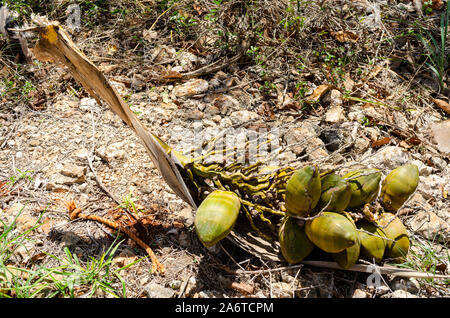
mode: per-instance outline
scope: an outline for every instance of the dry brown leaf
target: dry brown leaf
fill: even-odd
[[[168,70],[162,74],[162,77],[165,79],[182,79],[182,74],[181,74],[178,72],[170,70]]]
[[[254,287],[250,285],[245,283],[229,282],[228,287],[238,291],[239,292],[243,294],[248,294],[250,295],[254,293]]]
[[[407,143],[406,141],[402,140],[401,142],[400,140],[399,146],[406,149],[410,149],[412,146]]]
[[[408,138],[406,141],[406,143],[410,144],[411,145],[419,145],[421,142],[421,140],[416,137],[410,137],[412,138]]]
[[[443,110],[448,114],[450,114],[450,104],[442,100],[438,99],[432,99],[433,103],[437,106],[441,108]]]
[[[149,42],[151,42],[158,37],[158,35],[157,31],[154,31],[150,29],[143,31],[143,39]]]
[[[41,260],[45,258],[48,255],[44,252],[39,252],[41,253],[38,253],[32,256],[31,259],[32,262],[36,262]]]
[[[388,144],[391,140],[391,138],[389,137],[384,137],[384,138],[377,140],[371,143],[371,147],[373,148],[382,146]]]
[[[321,85],[320,85],[314,90],[312,94],[307,97],[306,96],[305,102],[309,103],[318,102],[322,97],[322,96],[335,86],[328,84],[323,84]]]
[[[109,64],[103,64],[99,66],[99,70],[103,72],[104,73],[109,73],[115,70],[120,66],[116,64],[111,65]]]
[[[346,31],[340,30],[342,31],[332,32],[331,31],[331,35],[338,41],[342,43],[350,42],[355,43],[359,40],[359,36],[356,34],[350,31]]]

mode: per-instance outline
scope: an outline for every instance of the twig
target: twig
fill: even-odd
[[[163,265],[159,261],[154,253],[149,246],[128,229],[121,226],[115,222],[99,216],[93,215],[86,215],[81,213],[81,209],[77,208],[70,213],[70,219],[73,220],[79,218],[100,222],[112,228],[120,231],[124,233],[128,236],[146,251],[150,257],[152,261],[152,273],[156,274],[158,273],[164,275],[165,270]]]

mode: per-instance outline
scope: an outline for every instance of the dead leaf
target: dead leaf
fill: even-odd
[[[406,141],[406,143],[410,144],[411,145],[419,145],[421,142],[421,140],[416,137],[410,137],[412,138],[408,138]]]
[[[384,137],[384,138],[377,140],[371,143],[371,147],[374,148],[382,146],[388,144],[391,140],[391,138],[389,137]]]
[[[399,146],[406,149],[410,149],[412,146],[408,144],[408,143],[403,140],[401,142],[400,140]]]
[[[154,31],[150,29],[143,31],[143,39],[149,42],[151,42],[158,37],[158,35],[157,31]]]
[[[40,253],[38,253],[32,256],[31,259],[32,262],[36,262],[41,260],[45,258],[47,255],[46,253],[42,252]]]
[[[332,32],[331,31],[331,35],[338,41],[342,43],[350,42],[355,43],[359,40],[359,36],[358,35],[354,33],[349,31],[345,31],[341,30],[342,31]]]
[[[107,64],[102,64],[99,66],[99,70],[105,73],[109,73],[113,71],[119,67],[119,65],[115,64],[111,65]]]
[[[446,153],[450,153],[450,120],[448,120],[438,123],[432,125],[431,130],[432,133],[438,149],[442,152]]]
[[[305,102],[309,103],[318,102],[323,96],[326,93],[335,86],[328,84],[323,84],[321,85],[320,85],[314,90],[312,94],[307,97],[306,96]]]
[[[182,79],[182,74],[178,72],[170,70],[168,70],[162,74],[163,79]]]
[[[450,104],[442,100],[436,99],[432,99],[433,103],[437,106],[441,108],[443,110],[448,114],[450,114]]]
[[[242,283],[238,283],[233,281],[228,283],[228,287],[238,291],[239,292],[243,294],[248,294],[250,295],[254,293],[254,287],[248,284]]]

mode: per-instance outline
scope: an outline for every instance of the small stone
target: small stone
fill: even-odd
[[[437,216],[434,212],[430,211],[426,211],[420,210],[414,217],[410,223],[410,227],[414,232],[418,233],[425,238],[432,241],[437,240],[446,243],[450,241],[450,225],[446,222]]]
[[[254,120],[259,118],[259,116],[257,113],[248,111],[246,110],[242,110],[244,111],[238,111],[231,113],[230,118],[231,121],[233,125],[237,125],[238,126]]]
[[[180,233],[179,238],[179,242],[181,247],[186,247],[190,246],[191,242],[189,234],[186,232],[184,231]]]
[[[22,214],[18,216],[16,220],[17,228],[18,229],[20,233],[22,233],[28,230],[37,225],[37,223],[38,219],[33,217],[26,214]]]
[[[416,279],[412,278],[395,277],[389,284],[391,289],[394,291],[397,290],[402,290],[413,294],[417,294],[420,290],[420,286]]]
[[[217,106],[211,105],[210,105],[206,107],[206,112],[212,115],[216,115],[220,114],[220,110]]]
[[[228,76],[225,72],[221,71],[219,71],[213,76],[216,78],[223,81],[224,79],[225,81],[228,77]]]
[[[62,235],[61,240],[62,244],[70,248],[76,245],[81,239],[81,238],[72,232],[66,232]]]
[[[354,294],[353,292],[352,298],[367,298],[368,296],[366,292],[360,289],[355,289]]]
[[[21,258],[21,262],[26,263],[31,258],[34,253],[36,249],[35,245],[31,242],[27,242],[24,244],[22,244],[14,250],[14,254],[20,257]]]
[[[204,93],[208,90],[209,86],[208,82],[206,80],[200,79],[194,79],[196,80],[191,80],[181,85],[177,86],[173,89],[173,93],[178,97],[191,96],[200,94]]]
[[[98,155],[105,160],[109,162],[116,160],[120,161],[124,159],[125,158],[127,153],[126,148],[128,148],[127,145],[127,140],[115,143],[114,143],[106,147],[104,146],[100,147],[96,150]]]
[[[431,127],[431,131],[433,136],[434,136],[434,140],[438,149],[442,152],[445,153],[450,153],[450,120],[448,120],[438,123],[433,123]]]
[[[325,145],[323,141],[319,138],[317,136],[318,127],[314,124],[309,122],[304,122],[301,127],[295,127],[288,130],[284,135],[284,139],[289,150],[293,151],[297,156],[299,155],[308,154],[310,160],[320,159],[324,157],[328,156],[328,152],[324,149]]]
[[[204,290],[206,291],[202,291],[198,292],[198,298],[223,298],[223,295],[216,291],[208,290]]]
[[[397,290],[391,293],[386,294],[380,297],[383,298],[418,298],[418,296],[412,294],[406,291],[402,290]]]
[[[286,163],[291,162],[296,160],[296,154],[290,151],[283,151],[277,156],[277,160],[278,160],[282,163]]]
[[[293,298],[294,296],[294,291],[292,287],[292,284],[290,284],[283,282],[276,282],[272,284],[272,288],[273,296],[277,298]]]
[[[174,290],[167,288],[156,283],[152,283],[145,287],[145,289],[149,298],[172,298],[175,294]]]
[[[85,161],[87,159],[89,152],[86,148],[81,148],[76,150],[70,155],[75,159],[81,161]]]
[[[340,106],[343,104],[342,94],[339,90],[333,89],[332,90],[325,94],[325,95],[322,100],[323,103],[327,105],[330,105],[331,107]]]
[[[370,146],[370,142],[367,138],[361,137],[357,138],[356,138],[355,142],[353,146],[353,147],[355,151],[356,152],[360,154],[365,152],[369,147]]]
[[[128,265],[132,263],[138,259],[138,258],[135,254],[131,249],[126,248],[117,256],[113,258],[113,263],[114,263],[119,267],[123,267]]]
[[[195,277],[190,277],[187,284],[184,295],[187,297],[192,296],[195,292],[195,291],[201,287],[202,286],[197,286],[197,281]]]
[[[83,176],[76,178],[60,175],[55,175],[52,179],[53,182],[58,185],[63,185],[70,186],[76,184],[80,184],[86,182],[86,180],[85,176]],[[55,191],[53,188],[52,191]]]
[[[220,115],[216,115],[211,118],[213,122],[217,123],[217,124],[221,122],[222,118]]]
[[[378,166],[384,166],[388,169],[394,169],[402,165],[409,163],[410,161],[407,151],[400,147],[396,146],[385,146],[379,150],[375,153],[371,155],[366,159],[362,160],[362,164],[368,165],[372,164]]]
[[[187,208],[184,208],[178,213],[177,214],[181,219],[183,221],[184,225],[188,227],[192,225],[194,222],[194,218],[192,210],[193,209],[189,207],[185,207]]]
[[[398,111],[394,111],[393,114],[394,121],[396,125],[400,127],[401,129],[406,130],[409,128],[409,122],[405,116],[400,112]]]
[[[26,205],[19,203],[14,203],[12,206],[5,211],[9,218],[10,217],[14,218],[20,213],[25,213],[26,209]]]
[[[192,110],[194,111],[190,111],[186,114],[186,118],[188,119],[195,120],[200,120],[204,118],[204,113],[198,110]]]
[[[180,289],[181,285],[181,281],[179,280],[172,280],[169,284],[170,288],[174,289],[172,290],[176,290]]]
[[[52,181],[49,181],[46,185],[46,191],[49,191],[59,193],[64,192],[68,192],[69,190],[66,186],[59,184],[56,183]]]
[[[440,170],[444,170],[448,165],[448,163],[443,159],[439,157],[431,157],[431,159],[430,159],[432,163],[436,168]]]
[[[83,177],[87,169],[86,167],[83,167],[75,165],[71,163],[67,163],[69,164],[65,164],[63,168],[60,171],[61,174],[68,177],[75,178],[79,178]]]
[[[344,111],[342,107],[340,106],[331,106],[327,111],[325,115],[325,121],[329,122],[330,123],[336,123],[345,121]]]
[[[205,128],[210,127],[216,127],[216,123],[213,121],[212,120],[204,119],[203,122],[203,124]]]
[[[35,147],[39,145],[40,144],[39,140],[34,139],[32,140],[31,140],[29,144],[31,147]]]

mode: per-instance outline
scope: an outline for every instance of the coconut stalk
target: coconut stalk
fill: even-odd
[[[39,39],[34,50],[35,57],[42,61],[51,62],[68,69],[70,73],[101,106],[103,100],[141,139],[150,157],[168,186],[182,199],[196,210],[199,202],[204,198],[204,193],[215,189],[235,191],[239,193],[243,213],[249,222],[239,222],[226,238],[250,253],[258,257],[279,262],[284,261],[278,241],[274,240],[272,236],[262,232],[255,222],[263,223],[274,232],[277,224],[273,224],[271,220],[280,220],[285,214],[284,206],[279,204],[288,180],[295,171],[293,167],[279,168],[270,173],[258,174],[258,169],[263,163],[259,162],[251,166],[245,167],[237,163],[226,166],[216,162],[204,164],[199,161],[205,157],[194,159],[189,158],[174,150],[155,135],[147,130],[130,109],[107,79],[100,71],[75,45],[61,26],[56,22],[44,23],[31,30],[39,32]],[[335,263],[315,261],[303,261],[304,264],[335,269],[341,269]],[[363,265],[358,264],[346,270],[355,271],[363,271]],[[379,272],[397,275],[402,271],[395,271],[387,268]],[[442,275],[428,275],[426,277],[441,278]],[[416,272],[417,277],[423,277],[424,273]],[[206,180],[212,181],[213,188],[207,184]],[[414,271],[409,271],[407,275],[413,275]],[[386,267],[381,265],[380,270]]]

